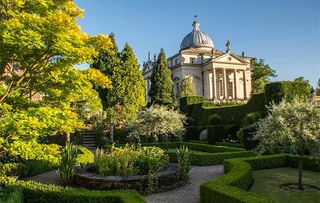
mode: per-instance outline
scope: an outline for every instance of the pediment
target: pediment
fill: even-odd
[[[248,62],[240,57],[239,57],[232,53],[226,53],[224,54],[219,56],[213,59],[213,62],[220,63],[227,63],[238,64],[247,65],[248,63]]]

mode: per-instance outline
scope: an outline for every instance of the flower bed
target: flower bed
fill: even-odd
[[[147,191],[149,186],[149,182],[152,178],[156,179],[157,183],[158,183],[158,187],[157,191],[161,191],[173,188],[174,187],[179,184],[179,180],[178,167],[176,164],[169,164],[165,169],[158,173],[154,176],[148,175],[122,176],[105,176],[94,173],[94,169],[89,167],[78,169],[74,177],[74,184],[83,187],[90,189],[104,190],[115,189],[134,189],[138,191],[143,193]]]
[[[252,157],[226,160],[224,161],[224,165],[225,175],[215,180],[208,181],[201,185],[200,190],[200,194],[201,202],[209,203],[212,202],[233,202],[251,203],[262,202],[274,202],[266,197],[249,192],[247,192],[253,183],[253,178],[252,171],[262,169],[284,167],[296,167],[297,160],[299,159],[295,156],[284,154],[280,154],[278,155],[273,155]],[[306,157],[304,160],[304,168],[310,170],[316,171],[320,171],[320,164],[316,162],[310,158]]]

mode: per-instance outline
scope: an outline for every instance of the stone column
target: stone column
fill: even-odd
[[[213,99],[212,97],[213,100],[216,99],[216,75],[215,68],[212,67],[212,91]]]
[[[239,98],[237,96],[237,72],[235,68],[234,71],[234,99],[235,99]]]
[[[224,95],[224,99],[228,99],[227,90],[227,81],[226,70],[227,69],[223,68],[223,90],[224,94],[222,95]]]
[[[246,86],[246,81],[245,68],[243,71],[243,77],[244,91],[244,99],[247,99]]]

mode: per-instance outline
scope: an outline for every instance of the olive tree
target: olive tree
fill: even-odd
[[[139,112],[136,120],[131,124],[130,129],[131,129],[130,136],[138,138],[143,137],[152,137],[158,140],[160,138],[167,140],[168,136],[172,135],[177,137],[181,137],[185,131],[184,125],[186,118],[186,116],[177,111],[176,111],[165,106],[154,105],[146,109]]]
[[[320,104],[313,101],[309,101],[301,99],[295,99],[290,102],[284,100],[277,105],[272,104],[268,107],[269,111],[269,115],[264,119],[259,122],[259,128],[254,138],[260,140],[263,145],[268,146],[278,145],[289,146],[291,150],[299,155],[299,169],[298,186],[301,191],[303,189],[302,180],[302,173],[304,153],[308,150],[313,155],[318,158],[320,153]]]

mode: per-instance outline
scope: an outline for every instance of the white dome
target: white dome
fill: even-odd
[[[193,25],[193,31],[187,35],[186,35],[182,41],[180,46],[180,50],[187,49],[193,47],[205,47],[214,48],[214,45],[212,40],[206,33],[202,32],[201,32],[199,28],[200,24],[198,21],[194,21],[192,25]]]

